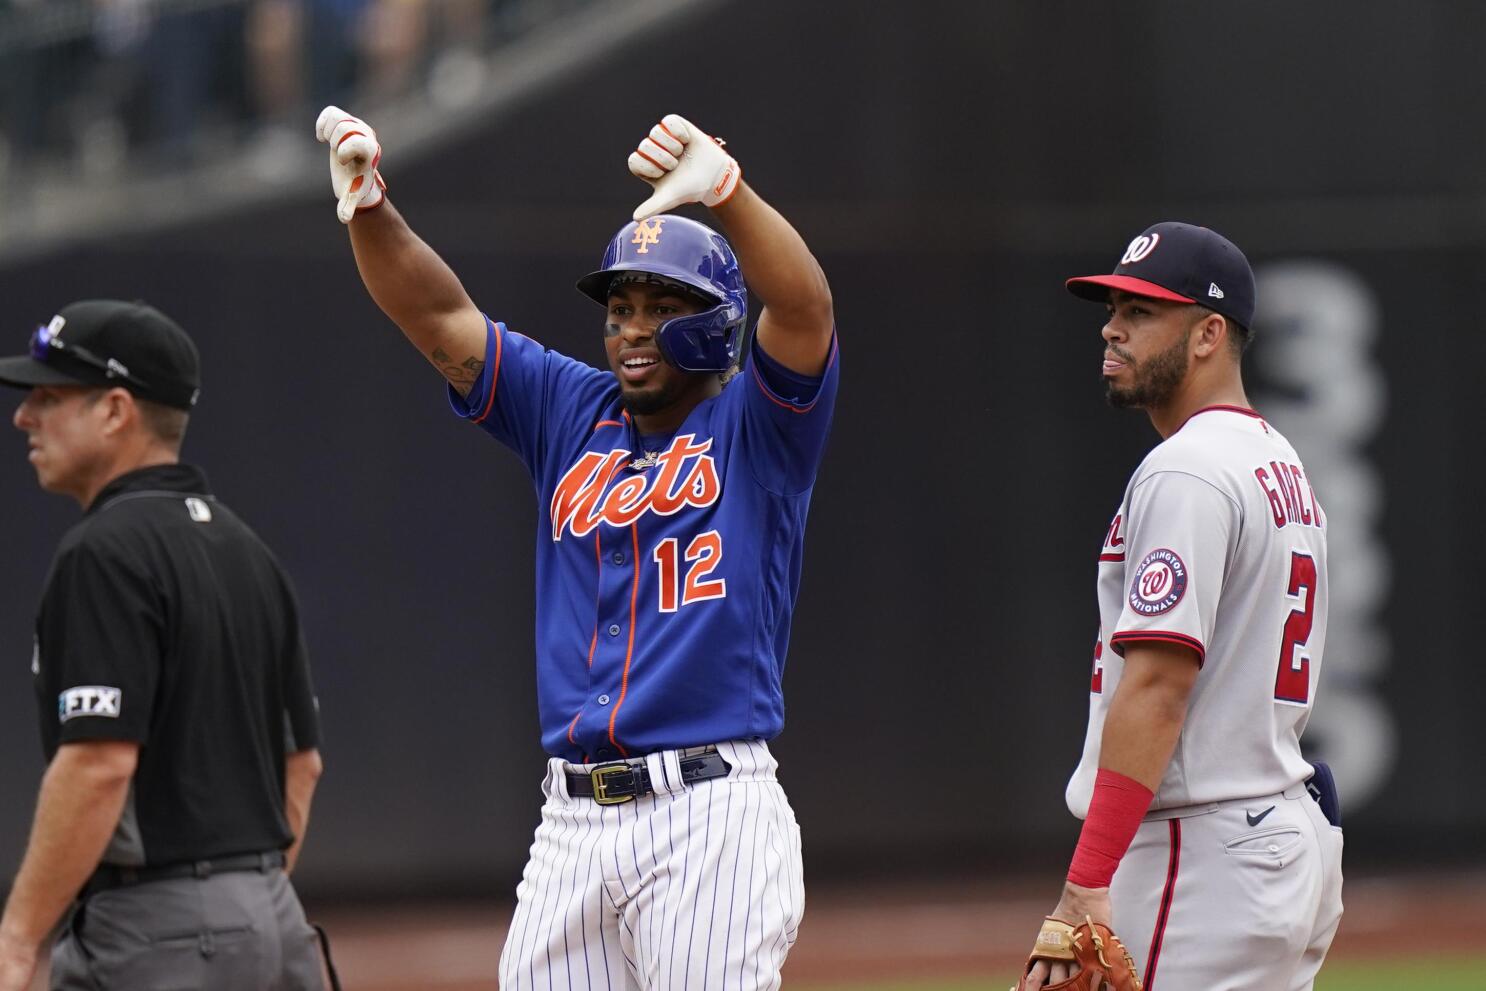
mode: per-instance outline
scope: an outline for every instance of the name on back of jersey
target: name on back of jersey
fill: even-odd
[[[1300,525],[1324,528],[1324,516],[1313,489],[1300,466],[1278,461],[1270,461],[1253,469],[1253,475],[1266,496],[1276,530],[1290,525]]]
[[[1325,528],[1325,517],[1313,488],[1301,465],[1274,460],[1254,467],[1251,473],[1266,498],[1274,528],[1281,529],[1291,525]],[[1100,563],[1120,563],[1126,560],[1125,534],[1127,521],[1122,511],[1116,514],[1107,529],[1099,558]]]
[[[608,452],[586,451],[557,483],[549,506],[553,541],[561,541],[566,532],[580,537],[592,532],[601,522],[617,527],[627,526],[649,512],[668,517],[688,506],[702,508],[715,504],[721,493],[721,484],[714,458],[709,453],[713,442],[711,438],[698,442],[694,434],[682,434],[673,439],[669,446],[655,457],[653,469],[627,477],[608,489],[610,482],[633,459],[633,452],[620,447]]]

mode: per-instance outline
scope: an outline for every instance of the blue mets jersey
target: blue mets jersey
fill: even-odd
[[[533,479],[539,500],[536,560],[536,636],[538,697],[543,746],[550,754],[573,761],[603,760],[736,739],[772,739],[783,726],[782,676],[801,567],[807,510],[835,404],[839,366],[834,338],[824,375],[806,378],[781,367],[755,346],[747,366],[715,396],[700,403],[672,436],[640,436],[624,408],[615,376],[548,349],[498,323],[489,323],[485,369],[466,398],[449,391],[453,409],[516,451]]]

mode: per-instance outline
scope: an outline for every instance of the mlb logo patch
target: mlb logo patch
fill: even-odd
[[[63,691],[59,697],[59,721],[64,723],[73,718],[87,716],[111,718],[118,718],[120,714],[122,693],[121,689],[107,686],[79,686]]]

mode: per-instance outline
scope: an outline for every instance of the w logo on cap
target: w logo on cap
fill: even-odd
[[[1150,233],[1136,237],[1129,245],[1121,259],[1120,264],[1133,264],[1141,261],[1151,254],[1158,244],[1162,235],[1158,233]]]

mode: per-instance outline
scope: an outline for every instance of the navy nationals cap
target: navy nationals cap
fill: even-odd
[[[185,331],[165,314],[141,301],[85,300],[66,305],[46,324],[38,327],[32,335],[28,354],[0,359],[0,385],[27,388],[39,385],[75,384],[124,388],[139,397],[189,411],[198,399],[200,381],[199,356],[196,347]]]
[[[1244,254],[1230,241],[1210,229],[1178,222],[1156,223],[1130,242],[1112,275],[1078,277],[1067,280],[1066,287],[1081,298],[1104,302],[1111,288],[1144,297],[1200,304],[1250,329],[1256,304],[1254,275]]]

